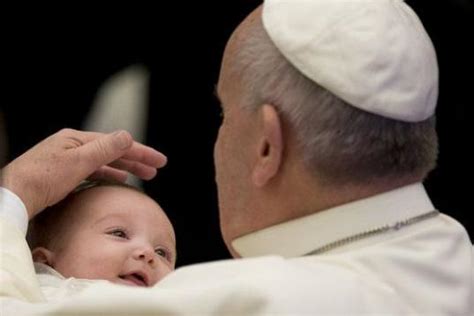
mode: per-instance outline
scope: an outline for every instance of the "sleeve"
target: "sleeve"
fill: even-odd
[[[381,292],[378,288],[366,292],[358,279],[352,278],[353,274],[337,267],[318,265],[315,269],[322,272],[315,273],[310,265],[292,264],[280,257],[261,257],[257,258],[206,263],[180,268],[166,277],[152,288],[140,288],[104,283],[94,284],[77,295],[66,300],[48,305],[48,311],[41,315],[100,315],[105,316],[128,315],[207,315],[211,316],[230,315],[330,315],[411,315],[415,312],[410,309],[388,289]],[[335,270],[344,274],[333,274]]]
[[[24,236],[26,235],[28,224],[28,214],[25,206],[21,199],[15,194],[6,188],[0,187],[0,217],[5,220],[15,225],[22,231]]]
[[[232,260],[200,264],[181,268],[170,274],[152,288],[142,288],[119,285],[107,282],[99,282],[92,284],[81,292],[64,300],[51,301],[45,304],[35,304],[20,302],[8,308],[8,315],[24,314],[45,315],[95,315],[110,316],[125,315],[129,316],[152,315],[207,315],[211,316],[226,315],[345,315],[378,315],[382,314],[399,315],[411,315],[415,313],[388,288],[381,291],[378,287],[366,293],[358,278],[352,278],[353,274],[339,268],[326,265],[307,269],[312,265],[291,264],[281,257],[261,257],[252,259]],[[314,273],[314,269],[322,272]],[[344,275],[339,275],[340,269]]]
[[[230,270],[214,269],[215,265],[211,264],[207,269],[205,265],[196,269],[178,269],[184,273],[178,273],[177,278],[173,278],[152,288],[142,288],[119,285],[107,282],[98,282],[92,284],[79,293],[64,299],[49,301],[45,303],[37,304],[31,301],[11,301],[0,308],[7,315],[72,315],[101,315],[108,316],[125,315],[130,316],[157,315],[268,315],[265,308],[266,302],[263,291],[248,284],[236,282],[235,273]],[[0,296],[0,307],[3,302]]]
[[[40,302],[44,300],[34,269],[30,250],[25,240],[25,236],[27,224],[27,219],[25,224],[24,222],[26,211],[22,202],[18,197],[12,196],[9,191],[5,194],[5,189],[3,189],[0,198],[0,292],[1,299],[10,298],[31,302]]]

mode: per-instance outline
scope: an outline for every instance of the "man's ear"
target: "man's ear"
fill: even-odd
[[[32,257],[34,262],[44,263],[45,264],[49,266],[53,267],[54,257],[54,253],[51,251],[43,247],[36,247],[32,252]]]
[[[274,106],[266,104],[259,109],[259,114],[262,126],[261,140],[259,141],[258,148],[258,157],[252,173],[252,180],[257,187],[262,187],[267,184],[269,180],[273,178],[277,173],[281,166],[282,162],[283,147],[282,128],[280,118],[277,111]]]

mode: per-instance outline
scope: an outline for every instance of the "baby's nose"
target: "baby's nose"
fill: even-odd
[[[137,260],[144,261],[149,264],[154,264],[155,262],[155,252],[153,248],[149,247],[141,247],[134,252],[134,258]]]

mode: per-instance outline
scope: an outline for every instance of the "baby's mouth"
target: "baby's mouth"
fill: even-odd
[[[132,274],[123,275],[119,275],[119,278],[125,281],[126,284],[133,286],[138,286],[147,287],[148,285],[146,278],[146,276],[140,273],[130,273]]]

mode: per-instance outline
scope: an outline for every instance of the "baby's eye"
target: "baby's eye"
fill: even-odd
[[[168,257],[168,254],[166,250],[162,248],[157,248],[156,250],[155,248],[155,253],[159,256],[166,258]]]
[[[107,233],[107,234],[121,238],[126,238],[124,239],[128,238],[128,236],[126,232],[124,231],[126,230],[120,229],[115,229],[111,231]]]

